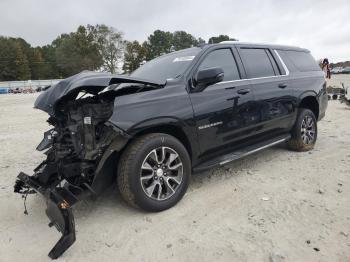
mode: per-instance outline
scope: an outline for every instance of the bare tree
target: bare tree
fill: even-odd
[[[102,24],[103,25],[96,25],[94,26],[88,25],[89,30],[93,32],[95,36],[95,41],[97,41],[99,47],[99,51],[102,57],[103,61],[103,70],[108,72],[115,73],[119,71],[118,69],[120,68],[122,63],[125,44],[125,42],[123,39],[123,33],[119,31],[112,27],[107,26]]]

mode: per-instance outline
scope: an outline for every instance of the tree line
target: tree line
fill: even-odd
[[[350,61],[343,61],[345,62],[332,63],[330,64],[331,68],[340,67],[350,67]]]
[[[43,46],[33,47],[22,38],[17,38],[0,36],[0,81],[25,80],[33,79],[37,80],[46,79],[66,78],[67,77],[85,70],[100,71],[115,73],[130,73],[139,67],[143,63],[161,55],[174,51],[207,43],[204,39],[195,37],[184,31],[169,32],[160,30],[156,30],[148,36],[146,41],[142,42],[136,41],[128,41],[123,38],[123,33],[112,27],[97,24],[95,25],[79,26],[75,32],[61,34],[50,44]],[[228,40],[235,40],[226,35],[221,35],[208,38],[208,43],[216,43]]]

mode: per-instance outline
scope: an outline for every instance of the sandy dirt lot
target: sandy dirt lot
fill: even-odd
[[[338,87],[342,87],[342,82],[345,86],[346,87],[350,87],[350,74],[335,74],[330,77],[332,78],[327,80],[327,85],[329,86]]]
[[[77,241],[58,261],[276,261],[350,261],[350,109],[336,101],[330,101],[326,117],[319,124],[318,144],[312,152],[298,153],[289,151],[283,146],[274,147],[235,162],[225,167],[194,175],[188,192],[180,203],[173,208],[161,213],[147,213],[128,207],[121,199],[114,186],[95,202],[89,201],[83,202],[74,207],[77,233]],[[45,206],[44,200],[40,195],[29,196],[27,203],[29,216],[23,214],[23,202],[20,196],[13,193],[13,184],[19,171],[30,173],[45,157],[34,149],[42,138],[43,132],[49,129],[45,113],[32,109],[36,94],[22,95],[0,95],[0,261],[51,261],[46,255],[61,235],[55,229],[47,227],[48,220],[44,212]]]

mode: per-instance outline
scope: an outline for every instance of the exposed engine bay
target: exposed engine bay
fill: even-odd
[[[126,77],[113,78],[112,75],[102,75],[105,77],[96,78],[96,73],[84,72],[65,80],[50,88],[40,95],[35,103],[35,107],[47,112],[50,116],[47,122],[54,127],[44,133],[44,138],[37,147],[38,151],[43,151],[47,158],[39,166],[34,169],[34,174],[30,176],[22,172],[18,176],[14,188],[15,192],[23,194],[26,200],[28,194],[39,192],[47,198],[47,206],[46,213],[50,220],[49,226],[55,226],[62,234],[61,238],[50,252],[48,256],[54,259],[58,257],[75,242],[75,232],[74,219],[71,207],[79,201],[88,197],[94,198],[113,182],[115,174],[114,168],[117,159],[113,159],[114,154],[118,153],[128,141],[128,134],[108,122],[115,108],[115,99],[119,96],[146,91],[161,87],[160,85]]]
[[[55,127],[46,132],[44,140],[39,145],[37,149],[42,150],[47,149],[51,144],[51,148],[46,152],[47,156],[47,162],[43,168],[47,168],[51,165],[57,165],[58,176],[64,178],[73,185],[78,186],[84,183],[91,184],[93,178],[97,163],[100,159],[105,149],[111,142],[114,137],[114,133],[111,127],[104,125],[107,119],[111,116],[113,109],[113,103],[109,101],[101,101],[96,97],[90,97],[81,100],[69,101],[59,112],[60,116],[54,117],[49,117],[48,122]]]

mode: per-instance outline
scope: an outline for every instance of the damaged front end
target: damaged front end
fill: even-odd
[[[15,192],[20,193],[27,195],[29,193],[37,192],[42,194],[46,197],[47,203],[46,213],[50,220],[49,227],[54,225],[59,232],[62,233],[62,236],[49,253],[48,256],[53,259],[57,258],[74,243],[76,238],[75,231],[75,225],[74,218],[71,207],[77,200],[75,196],[71,194],[69,190],[62,188],[49,189],[45,186],[38,183],[37,179],[26,174],[22,172],[18,175],[15,185]]]
[[[43,134],[44,138],[36,149],[40,151],[44,150],[47,157],[39,166],[34,169],[34,174],[30,176],[22,172],[18,176],[14,188],[15,192],[23,194],[25,198],[31,193],[40,193],[46,198],[47,204],[46,213],[50,220],[49,226],[55,226],[62,236],[50,252],[49,257],[53,259],[57,258],[75,242],[75,227],[72,206],[79,201],[90,197],[94,198],[113,182],[117,159],[116,155],[125,145],[129,138],[125,132],[112,125],[108,121],[114,110],[114,100],[119,96],[132,93],[141,92],[162,87],[160,83],[153,83],[133,78],[85,72],[64,80],[50,88],[40,95],[35,103],[35,107],[47,112],[50,116],[47,122],[54,127]],[[106,93],[101,91],[107,89]]]

